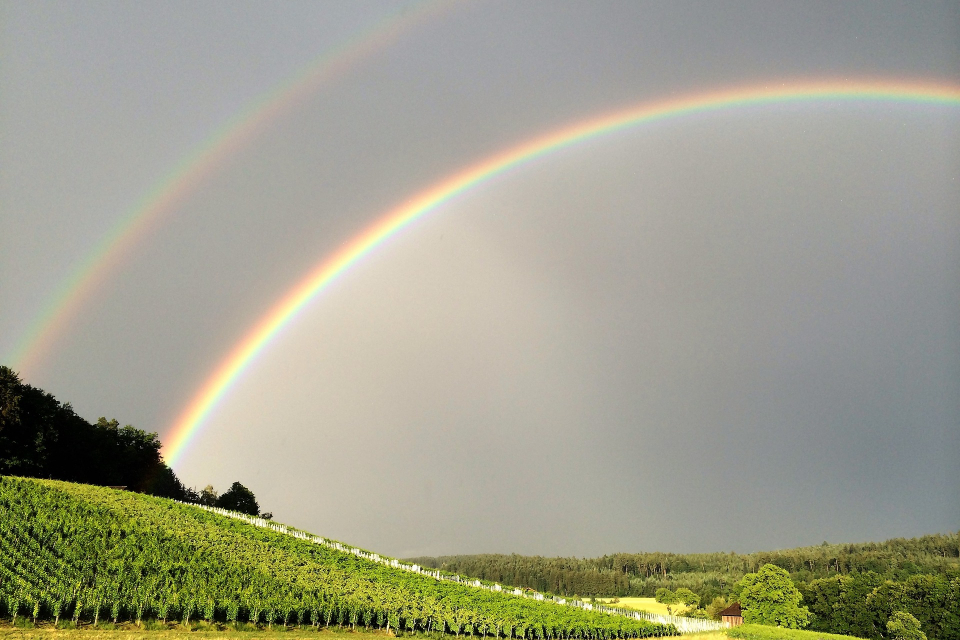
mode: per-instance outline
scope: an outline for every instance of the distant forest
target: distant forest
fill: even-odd
[[[874,573],[888,580],[902,581],[913,575],[927,574],[960,576],[960,532],[952,534],[936,534],[913,539],[894,539],[879,543],[829,544],[776,551],[745,554],[727,553],[680,554],[655,552],[645,553],[620,553],[594,558],[556,557],[486,554],[411,558],[413,562],[425,566],[559,595],[653,597],[658,588],[689,588],[707,602],[718,596],[728,596],[733,586],[747,573],[755,572],[767,562],[786,569],[797,584],[838,575]]]
[[[210,485],[201,491],[186,487],[163,460],[161,453],[162,444],[157,433],[144,431],[131,425],[121,426],[117,420],[102,417],[92,424],[76,414],[69,403],[61,403],[51,394],[23,382],[11,368],[0,365],[0,475],[34,477],[68,481],[94,485],[123,487],[131,491],[227,508],[258,516],[259,507],[252,492],[237,481],[220,496]]]
[[[515,555],[472,555],[411,558],[417,564],[559,595],[654,597],[660,588],[676,591],[684,587],[694,592],[709,612],[716,612],[737,599],[744,574],[757,572],[764,564],[773,564],[788,571],[811,614],[810,630],[881,640],[888,639],[886,623],[895,612],[906,612],[915,617],[930,640],[960,640],[960,532],[953,534],[924,536],[916,539],[895,539],[880,543],[836,544],[748,554],[724,553],[692,554],[655,553],[615,554],[592,559],[535,557]]]

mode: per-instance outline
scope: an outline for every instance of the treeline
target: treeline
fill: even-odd
[[[21,615],[58,622],[142,621],[150,619],[187,623],[201,619],[211,622],[327,626],[333,625],[538,640],[581,638],[606,640],[678,634],[675,627],[478,589],[394,568],[346,552],[168,500],[102,488],[50,481],[0,477],[0,594],[0,615],[12,618]]]
[[[770,552],[691,554],[652,553],[616,554],[591,559],[553,558],[492,554],[414,558],[410,560],[426,566],[560,595],[655,597],[659,589],[689,589],[713,613],[736,599],[741,579],[770,563],[787,571],[810,611],[810,628],[819,631],[881,640],[886,637],[886,624],[895,611],[912,613],[930,640],[960,640],[960,532],[874,543],[821,545]]]
[[[0,474],[56,479],[107,486],[123,486],[133,491],[185,500],[193,497],[176,475],[163,461],[160,452],[162,446],[157,433],[151,433],[101,417],[96,423],[90,423],[78,415],[69,403],[61,403],[51,394],[23,382],[12,369],[0,365]]]
[[[834,576],[872,572],[887,580],[901,582],[914,575],[943,575],[960,573],[960,532],[952,534],[936,534],[913,539],[894,539],[879,543],[835,544],[747,554],[726,553],[684,554],[654,552],[648,553],[620,553],[594,558],[550,557],[490,554],[411,558],[413,562],[426,566],[560,595],[653,597],[659,588],[689,588],[707,603],[716,597],[730,595],[732,587],[747,573],[756,572],[765,564],[772,564],[787,570],[794,582],[805,582]]]
[[[415,557],[407,560],[424,566],[518,587],[530,588],[540,592],[569,596],[612,596],[643,595],[630,593],[630,574],[599,567],[595,560],[557,557],[549,558],[534,556],[483,554],[433,557]]]
[[[104,486],[124,487],[131,491],[237,510],[258,516],[259,507],[253,493],[237,481],[221,496],[210,486],[200,491],[185,486],[160,455],[162,444],[157,433],[144,431],[131,425],[121,426],[117,420],[102,417],[92,424],[78,415],[69,403],[61,403],[51,394],[23,382],[15,371],[0,365],[0,475],[44,478]]]

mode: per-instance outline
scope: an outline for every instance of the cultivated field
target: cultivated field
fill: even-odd
[[[114,629],[108,624],[96,629],[87,626],[82,629],[55,629],[50,625],[41,625],[36,628],[11,627],[8,623],[0,623],[0,640],[261,640],[386,640],[395,634],[378,631],[324,629],[318,630],[290,628],[276,626],[272,629],[241,626],[244,630],[230,629],[218,630],[214,627],[201,623],[185,627],[178,625],[171,625],[166,629],[141,630],[130,626]],[[683,635],[684,640],[861,640],[848,636],[786,629],[756,625],[744,625],[738,628],[711,632]],[[437,637],[406,633],[410,637]]]
[[[584,636],[625,638],[676,635],[676,626],[588,608],[580,602],[555,602],[538,593],[530,595],[456,576],[446,576],[264,520],[109,488],[46,480],[0,477],[0,598],[0,616],[11,621],[21,616],[47,621],[70,621],[102,631],[107,623],[165,623],[252,624],[254,629],[295,626],[323,627],[335,631],[347,627],[519,638]]]
[[[618,603],[612,603],[613,598],[597,598],[596,601],[614,606],[657,614],[664,615],[669,615],[666,605],[659,603],[653,598],[627,597],[620,597]],[[684,609],[683,605],[674,605],[672,608],[674,616],[680,610]]]
[[[36,628],[16,628],[8,625],[0,628],[0,640],[198,640],[372,640],[385,640],[394,635],[377,632],[335,630],[287,629],[279,626],[272,629],[252,629],[247,631],[229,630],[216,631],[212,629],[177,627],[164,630],[145,630],[133,628],[117,629],[94,628],[72,629],[55,629],[51,626],[40,626]]]

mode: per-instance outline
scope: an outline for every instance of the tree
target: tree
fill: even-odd
[[[809,629],[863,638],[878,637],[884,621],[893,612],[885,608],[886,603],[877,603],[883,605],[879,609],[873,605],[875,601],[883,598],[871,598],[871,594],[884,583],[882,577],[872,571],[858,574],[836,575],[798,586],[810,611],[812,621]]]
[[[676,589],[675,596],[678,603],[681,603],[687,607],[697,608],[700,603],[700,597],[691,590],[684,587]]]
[[[0,474],[10,475],[41,476],[47,470],[50,451],[57,441],[57,423],[63,416],[65,407],[72,414],[72,409],[60,405],[53,396],[22,383],[17,373],[5,366],[0,366]]]
[[[69,403],[61,403],[52,395],[21,381],[18,375],[8,367],[0,366],[0,474],[43,477],[89,484],[124,486],[133,491],[190,501],[191,496],[160,455],[161,444],[156,433],[149,433],[129,425],[121,427],[118,421],[101,418],[93,424],[77,415]]]
[[[764,564],[757,573],[748,574],[736,585],[745,623],[755,623],[793,628],[802,628],[808,624],[810,617],[809,609],[800,606],[802,599],[801,593],[792,582],[787,571],[772,564]]]
[[[668,614],[672,615],[672,606],[678,603],[679,601],[676,593],[666,588],[658,588],[655,595],[655,600],[660,603],[666,605]]]
[[[711,603],[707,605],[706,610],[709,617],[714,620],[720,620],[720,612],[728,607],[730,603],[722,596],[718,596],[713,599]]]
[[[212,485],[208,485],[199,493],[199,504],[206,506],[216,506],[218,498],[218,493]]]
[[[914,575],[902,582],[885,581],[868,594],[866,604],[877,621],[876,627],[883,629],[883,620],[893,619],[895,612],[906,612],[915,618],[930,638],[947,639],[955,640],[960,637],[960,616],[953,612],[960,610],[957,604],[960,600],[960,576],[952,578],[941,575]]]
[[[253,493],[239,482],[234,482],[229,489],[217,498],[215,506],[226,509],[254,516],[259,515],[259,506]]]
[[[920,623],[914,616],[907,612],[901,611],[897,611],[891,616],[886,625],[889,636],[892,640],[927,640],[927,636],[920,628]]]

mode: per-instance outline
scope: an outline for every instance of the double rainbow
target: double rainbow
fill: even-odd
[[[207,418],[231,387],[278,333],[330,283],[400,230],[458,196],[510,170],[532,162],[541,157],[588,140],[634,127],[692,115],[785,103],[872,102],[901,103],[951,107],[960,107],[960,86],[900,81],[876,82],[837,81],[833,82],[806,82],[730,89],[640,105],[580,122],[530,140],[481,161],[437,183],[391,210],[334,254],[326,257],[296,285],[284,295],[233,349],[201,387],[167,435],[164,456],[171,466],[177,464]]]

